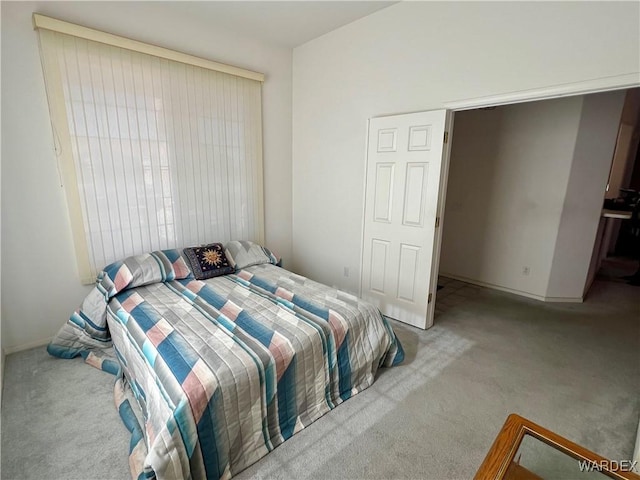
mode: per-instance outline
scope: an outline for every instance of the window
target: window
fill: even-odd
[[[261,81],[67,34],[40,29],[41,51],[52,120],[74,234],[80,273],[84,281],[91,281],[106,264],[128,256],[153,250],[240,239],[263,242]]]

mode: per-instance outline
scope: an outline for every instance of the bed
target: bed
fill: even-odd
[[[321,284],[274,265],[276,259],[266,249],[263,263],[234,262],[229,274],[198,280],[179,250],[167,250],[131,257],[104,268],[91,292],[47,348],[50,354],[63,358],[84,357],[88,363],[116,374],[116,404],[127,427],[131,431],[130,464],[133,478],[229,478],[256,462],[270,451],[344,401],[371,385],[380,366],[394,366],[403,360],[403,350],[388,322],[376,308],[352,295]]]

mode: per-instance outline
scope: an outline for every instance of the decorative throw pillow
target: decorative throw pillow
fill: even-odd
[[[249,241],[231,241],[225,244],[225,252],[230,264],[237,270],[245,268],[254,265],[269,263],[276,265],[280,261],[272,252],[266,248]]]
[[[229,262],[225,254],[222,244],[218,243],[214,243],[197,247],[184,248],[184,253],[191,265],[192,270],[196,279],[200,280],[214,277],[231,273],[234,271],[234,268]]]

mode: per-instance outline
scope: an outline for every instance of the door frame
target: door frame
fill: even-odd
[[[640,80],[638,72],[614,76],[539,88],[535,89],[510,92],[488,96],[470,98],[468,99],[447,101],[443,103],[442,108],[457,111],[529,102],[572,96],[583,95],[640,87]]]
[[[447,110],[445,131],[448,132],[448,142],[444,145],[437,211],[440,222],[435,234],[431,275],[432,301],[428,303],[427,315],[429,320],[426,329],[430,328],[433,324],[434,313],[437,294],[437,281],[439,270],[442,234],[445,217],[445,208],[449,169],[451,148],[453,141],[455,112],[479,108],[546,100],[557,98],[614,91],[640,87],[640,81],[636,72],[620,75],[534,89],[511,92],[500,94],[445,102],[439,107]],[[364,183],[362,202],[362,218],[361,227],[359,283],[358,295],[362,297],[363,252],[366,192],[366,177]],[[370,131],[370,119],[378,117],[433,110],[439,109],[435,106],[410,112],[385,113],[373,116],[367,119],[364,147],[364,168],[366,173],[367,161],[367,153]]]
[[[429,294],[433,297],[427,306],[427,329],[434,325],[435,308],[438,286],[439,267],[441,252],[442,235],[445,217],[445,208],[448,180],[450,162],[450,158],[453,135],[455,111],[447,110],[445,121],[445,129],[447,140],[443,147],[443,151],[440,176],[437,210],[437,217],[439,224],[435,231],[430,278],[430,287],[432,291]]]

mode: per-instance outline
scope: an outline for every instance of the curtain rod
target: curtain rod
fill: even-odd
[[[211,70],[262,82],[264,82],[264,74],[217,62],[138,41],[75,24],[38,14],[33,12],[33,21],[34,29],[40,29],[49,30],[130,50]]]

